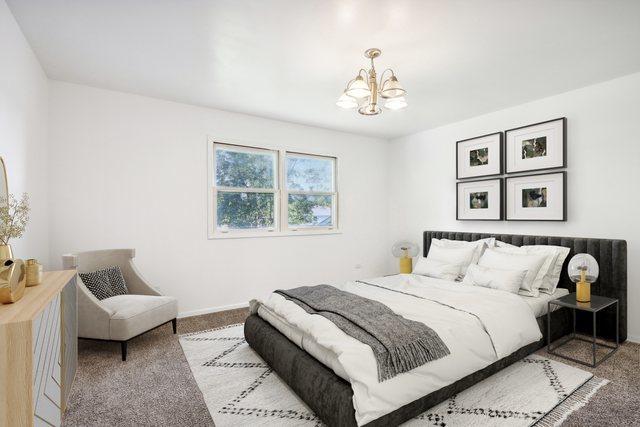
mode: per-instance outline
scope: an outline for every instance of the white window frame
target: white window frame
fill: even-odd
[[[293,151],[286,151],[282,160],[283,167],[282,170],[283,177],[282,194],[282,204],[284,205],[281,210],[284,214],[282,220],[282,229],[288,231],[321,230],[330,230],[337,229],[338,218],[337,203],[337,183],[336,181],[337,161],[336,157],[304,153]],[[332,185],[333,191],[311,191],[287,190],[286,161],[288,155],[299,157],[313,158],[332,161]],[[290,195],[332,196],[332,225],[328,226],[300,225],[289,226],[288,219],[288,200]]]
[[[208,239],[218,239],[307,235],[340,234],[339,223],[338,163],[337,156],[318,153],[301,152],[293,149],[267,147],[260,144],[253,144],[224,139],[209,137],[207,142],[208,160],[207,169],[208,173],[207,190],[208,197],[207,218],[208,229],[207,234]],[[258,151],[276,153],[275,189],[257,189],[222,187],[216,186],[216,177],[215,152],[217,146],[226,146],[238,151],[254,152]],[[217,228],[217,191],[234,192],[240,192],[273,193],[275,200],[274,208],[275,222],[273,228],[249,229],[230,229],[223,231]],[[333,192],[320,192],[294,191],[288,192],[286,186],[286,158],[287,154],[325,159],[330,157],[333,161]],[[288,194],[332,195],[332,214],[333,224],[329,226],[302,226],[288,227]]]

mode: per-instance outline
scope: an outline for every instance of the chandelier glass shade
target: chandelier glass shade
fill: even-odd
[[[372,48],[365,51],[365,57],[370,59],[371,63],[371,67],[368,71],[363,69],[359,71],[356,77],[348,82],[343,92],[336,103],[339,107],[347,109],[352,109],[356,108],[360,114],[370,116],[382,113],[379,103],[379,98],[385,99],[384,107],[391,110],[397,110],[407,107],[407,102],[405,97],[406,92],[399,82],[393,70],[387,68],[381,75],[378,83],[378,76],[374,64],[374,59],[381,55],[381,49]]]

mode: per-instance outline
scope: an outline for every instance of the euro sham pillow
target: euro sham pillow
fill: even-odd
[[[551,254],[555,254],[553,257],[553,261],[544,277],[543,282],[540,288],[541,293],[553,294],[557,288],[565,261],[570,251],[570,248],[561,246],[547,245],[527,245],[522,247],[526,249],[528,253],[543,253],[548,252]]]
[[[546,255],[547,259],[541,269],[544,274],[538,276],[535,286],[543,293],[552,294],[554,293],[558,285],[564,262],[570,251],[570,249],[566,247],[550,245],[527,245],[519,247],[498,241],[496,250],[515,253]]]
[[[450,264],[430,258],[420,257],[413,270],[413,274],[421,275],[446,280],[455,281],[458,277],[461,268],[457,265]]]
[[[555,261],[557,254],[555,251],[541,249],[539,250],[529,250],[528,248],[520,247],[497,247],[495,250],[502,253],[506,253],[528,255],[538,255],[544,257],[544,261],[535,277],[533,284],[533,289],[540,290],[545,284],[546,278]]]
[[[495,247],[496,238],[486,238],[473,241],[450,240],[448,239],[432,239],[432,244],[435,244],[439,246],[450,247],[461,247],[470,246],[475,247],[474,255],[471,261],[471,264],[476,264],[484,252],[485,248],[491,248]]]
[[[449,247],[436,244],[432,244],[427,255],[427,259],[438,261],[449,265],[456,266],[456,276],[460,276],[465,272],[472,260],[477,248],[473,246]]]
[[[462,283],[466,285],[485,287],[508,292],[518,294],[527,273],[527,270],[508,270],[486,267],[475,264],[471,264],[468,268]]]
[[[485,267],[496,269],[501,269],[521,271],[526,271],[527,273],[521,285],[519,295],[539,297],[539,289],[533,286],[542,266],[546,260],[546,256],[542,255],[530,254],[512,253],[501,251],[496,248],[486,250],[480,259],[478,265]]]

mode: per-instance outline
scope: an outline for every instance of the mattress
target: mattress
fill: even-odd
[[[395,275],[335,285],[340,289],[380,302],[407,319],[424,323],[437,333],[450,351],[449,356],[428,363],[383,382],[378,381],[376,361],[370,347],[347,335],[328,319],[310,314],[278,293],[271,294],[265,299],[252,301],[251,310],[275,328],[278,332],[351,385],[353,392],[353,402],[357,424],[364,425],[422,397],[451,384],[467,375],[474,373],[525,346],[538,341],[542,335],[531,310],[523,298],[518,295],[482,287],[455,284],[449,281],[414,275]],[[512,325],[507,330],[504,324]]]
[[[257,314],[299,347],[303,349],[317,360],[334,371],[335,374],[348,381],[347,375],[335,354],[317,343],[312,337],[287,322],[263,305],[258,308]],[[549,301],[567,295],[569,291],[563,288],[557,288],[553,295],[541,293],[539,297],[532,297],[520,296],[531,308],[536,318],[541,316],[546,315]],[[560,306],[553,306],[552,311],[556,310]]]
[[[566,295],[570,292],[564,288],[557,288],[554,294],[550,294],[540,293],[540,297],[533,297],[521,296],[524,301],[530,306],[536,318],[547,314],[548,306],[548,302]],[[559,306],[553,304],[552,311],[558,310]]]

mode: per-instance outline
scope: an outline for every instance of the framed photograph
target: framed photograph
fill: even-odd
[[[513,177],[506,177],[506,220],[511,221],[531,220],[536,221],[566,221],[566,172],[561,172]]]
[[[549,169],[566,167],[566,117],[552,120],[505,131],[505,141],[506,173],[514,173]]]
[[[503,159],[502,154],[503,136],[502,132],[495,133],[456,142],[456,178],[460,179],[491,176],[502,174]]]
[[[503,184],[504,180],[501,178],[490,179],[473,181],[457,182],[457,189],[456,220],[503,220]]]

